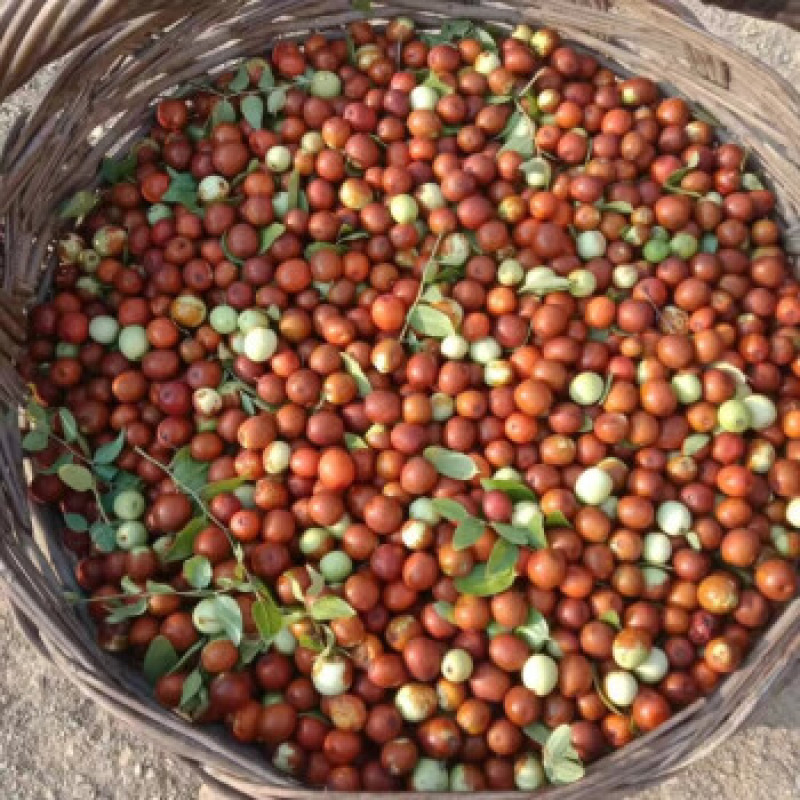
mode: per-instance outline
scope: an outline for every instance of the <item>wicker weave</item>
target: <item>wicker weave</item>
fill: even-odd
[[[303,37],[308,30],[334,30],[362,16],[346,0],[262,3],[204,0],[19,0],[5,3],[0,13],[0,99],[47,62],[69,52],[57,81],[36,110],[12,129],[0,166],[0,229],[5,225],[5,241],[0,240],[1,285],[0,300],[0,403],[11,409],[23,396],[23,387],[9,363],[21,334],[20,307],[48,287],[49,246],[57,227],[55,209],[64,198],[93,182],[102,155],[122,151],[148,117],[152,100],[183,81],[243,55],[260,52],[276,37]],[[747,145],[773,183],[790,252],[800,252],[800,146],[796,134],[800,97],[795,89],[760,64],[706,33],[679,3],[630,0],[543,0],[487,6],[440,3],[433,12],[429,0],[407,0],[376,9],[375,16],[412,15],[423,25],[436,26],[441,18],[472,17],[511,27],[520,21],[555,26],[567,37],[624,67],[657,78],[669,76],[668,90],[682,94],[713,114],[733,137]],[[139,673],[98,648],[86,620],[63,601],[61,585],[72,582],[68,560],[55,545],[53,518],[28,507],[16,413],[5,413],[0,424],[0,585],[8,594],[27,637],[87,695],[155,743],[199,766],[222,798],[310,797],[314,794],[273,770],[259,753],[235,743],[225,732],[193,727],[157,705]],[[679,713],[669,723],[592,767],[584,780],[572,786],[547,789],[541,797],[576,800],[611,796],[660,780],[709,752],[740,725],[763,695],[787,673],[800,652],[800,600],[793,601],[759,642],[747,662],[712,695]],[[789,16],[798,3],[740,4],[780,7]],[[494,792],[492,798],[517,798],[516,792]],[[467,794],[435,795],[466,800]]]

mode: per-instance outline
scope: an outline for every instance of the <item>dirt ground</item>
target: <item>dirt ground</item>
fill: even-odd
[[[199,781],[189,769],[128,732],[106,713],[84,699],[76,689],[49,664],[39,659],[17,630],[5,601],[0,602],[0,798],[12,800],[193,800],[198,797]],[[783,690],[767,699],[742,731],[711,755],[662,785],[630,796],[629,800],[768,800],[797,800],[800,796],[800,674],[796,674]],[[690,1],[708,27],[774,66],[794,81],[800,80],[800,37],[779,26],[756,22],[740,16],[703,8],[696,0]],[[16,112],[34,102],[50,78],[45,74],[0,108],[0,138]]]

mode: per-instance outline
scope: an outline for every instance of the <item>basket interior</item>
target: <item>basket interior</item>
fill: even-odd
[[[45,297],[54,263],[50,245],[59,229],[54,210],[67,196],[94,183],[101,157],[122,154],[141,133],[156,101],[175,92],[194,77],[221,70],[243,56],[261,54],[278,38],[303,39],[311,30],[341,34],[345,25],[364,16],[345,2],[296,4],[284,1],[274,4],[252,4],[235,8],[228,19],[217,3],[206,4],[195,14],[176,23],[162,38],[126,38],[124,25],[109,33],[110,47],[82,48],[69,60],[51,91],[23,129],[10,138],[2,163],[4,194],[0,207],[7,220],[5,287]],[[667,94],[681,95],[717,119],[731,138],[748,145],[779,196],[779,212],[790,252],[800,252],[800,151],[795,134],[800,102],[793,89],[748,58],[726,61],[705,35],[658,6],[624,0],[605,10],[606,3],[584,3],[578,12],[572,2],[476,5],[449,3],[431,10],[425,2],[375,5],[375,19],[403,14],[414,17],[422,26],[436,28],[443,19],[464,17],[489,22],[507,30],[522,22],[556,27],[568,39],[624,71],[660,78]],[[252,797],[259,782],[269,786],[268,795],[308,796],[309,791],[269,766],[255,747],[236,744],[221,728],[195,728],[158,707],[140,671],[96,648],[86,613],[77,613],[63,601],[61,586],[76,591],[70,560],[60,548],[55,513],[33,507],[33,524],[27,520],[21,449],[13,415],[4,422],[0,444],[6,506],[0,543],[0,560],[9,568],[11,597],[31,631],[37,628],[41,646],[89,695],[178,754],[226,774],[237,774]],[[745,665],[715,693],[677,714],[667,725],[593,766],[580,784],[544,791],[542,797],[587,798],[607,795],[656,781],[704,754],[738,725],[763,693],[783,673],[800,646],[800,599],[789,605],[756,646]],[[0,397],[13,402],[21,389],[7,368],[2,366]],[[466,800],[467,792],[425,796]],[[516,793],[491,793],[495,798],[520,796]],[[758,92],[753,92],[753,74],[758,76]]]

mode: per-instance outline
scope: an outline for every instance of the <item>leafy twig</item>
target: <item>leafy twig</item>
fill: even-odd
[[[203,499],[200,493],[178,480],[168,467],[157,460],[137,445],[134,450],[141,456],[158,467],[167,475],[190,497],[194,500],[205,516],[224,532],[236,557],[237,562],[241,567],[247,582],[257,597],[261,597],[271,602],[275,602],[259,588],[260,581],[249,572],[241,547],[226,525],[212,512]],[[259,630],[264,645],[268,643]]]
[[[405,322],[401,331],[398,337],[398,341],[402,342],[407,332],[411,317],[413,311],[420,301],[423,292],[428,283],[429,275],[429,271],[432,266],[438,266],[436,259],[437,252],[443,240],[444,234],[439,234],[420,278],[420,285],[416,296],[406,315]]]

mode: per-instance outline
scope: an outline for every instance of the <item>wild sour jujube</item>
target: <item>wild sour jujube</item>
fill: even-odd
[[[463,20],[426,34],[401,17],[381,29],[357,21],[337,40],[314,33],[301,44],[289,40],[181,97],[160,100],[149,132],[123,160],[106,163],[104,187],[60,240],[53,295],[31,312],[29,345],[19,370],[33,392],[25,444],[35,462],[31,496],[64,512],[64,535],[103,647],[142,659],[160,702],[201,722],[224,722],[239,741],[260,743],[273,766],[315,786],[346,790],[530,790],[630,742],[713,688],[744,659],[768,621],[796,594],[800,495],[797,332],[800,298],[772,215],[776,199],[750,170],[744,147],[718,143],[713,127],[643,76],[623,80],[549,31],[520,26],[506,39]],[[552,764],[520,729],[538,723],[551,730],[570,765]]]

